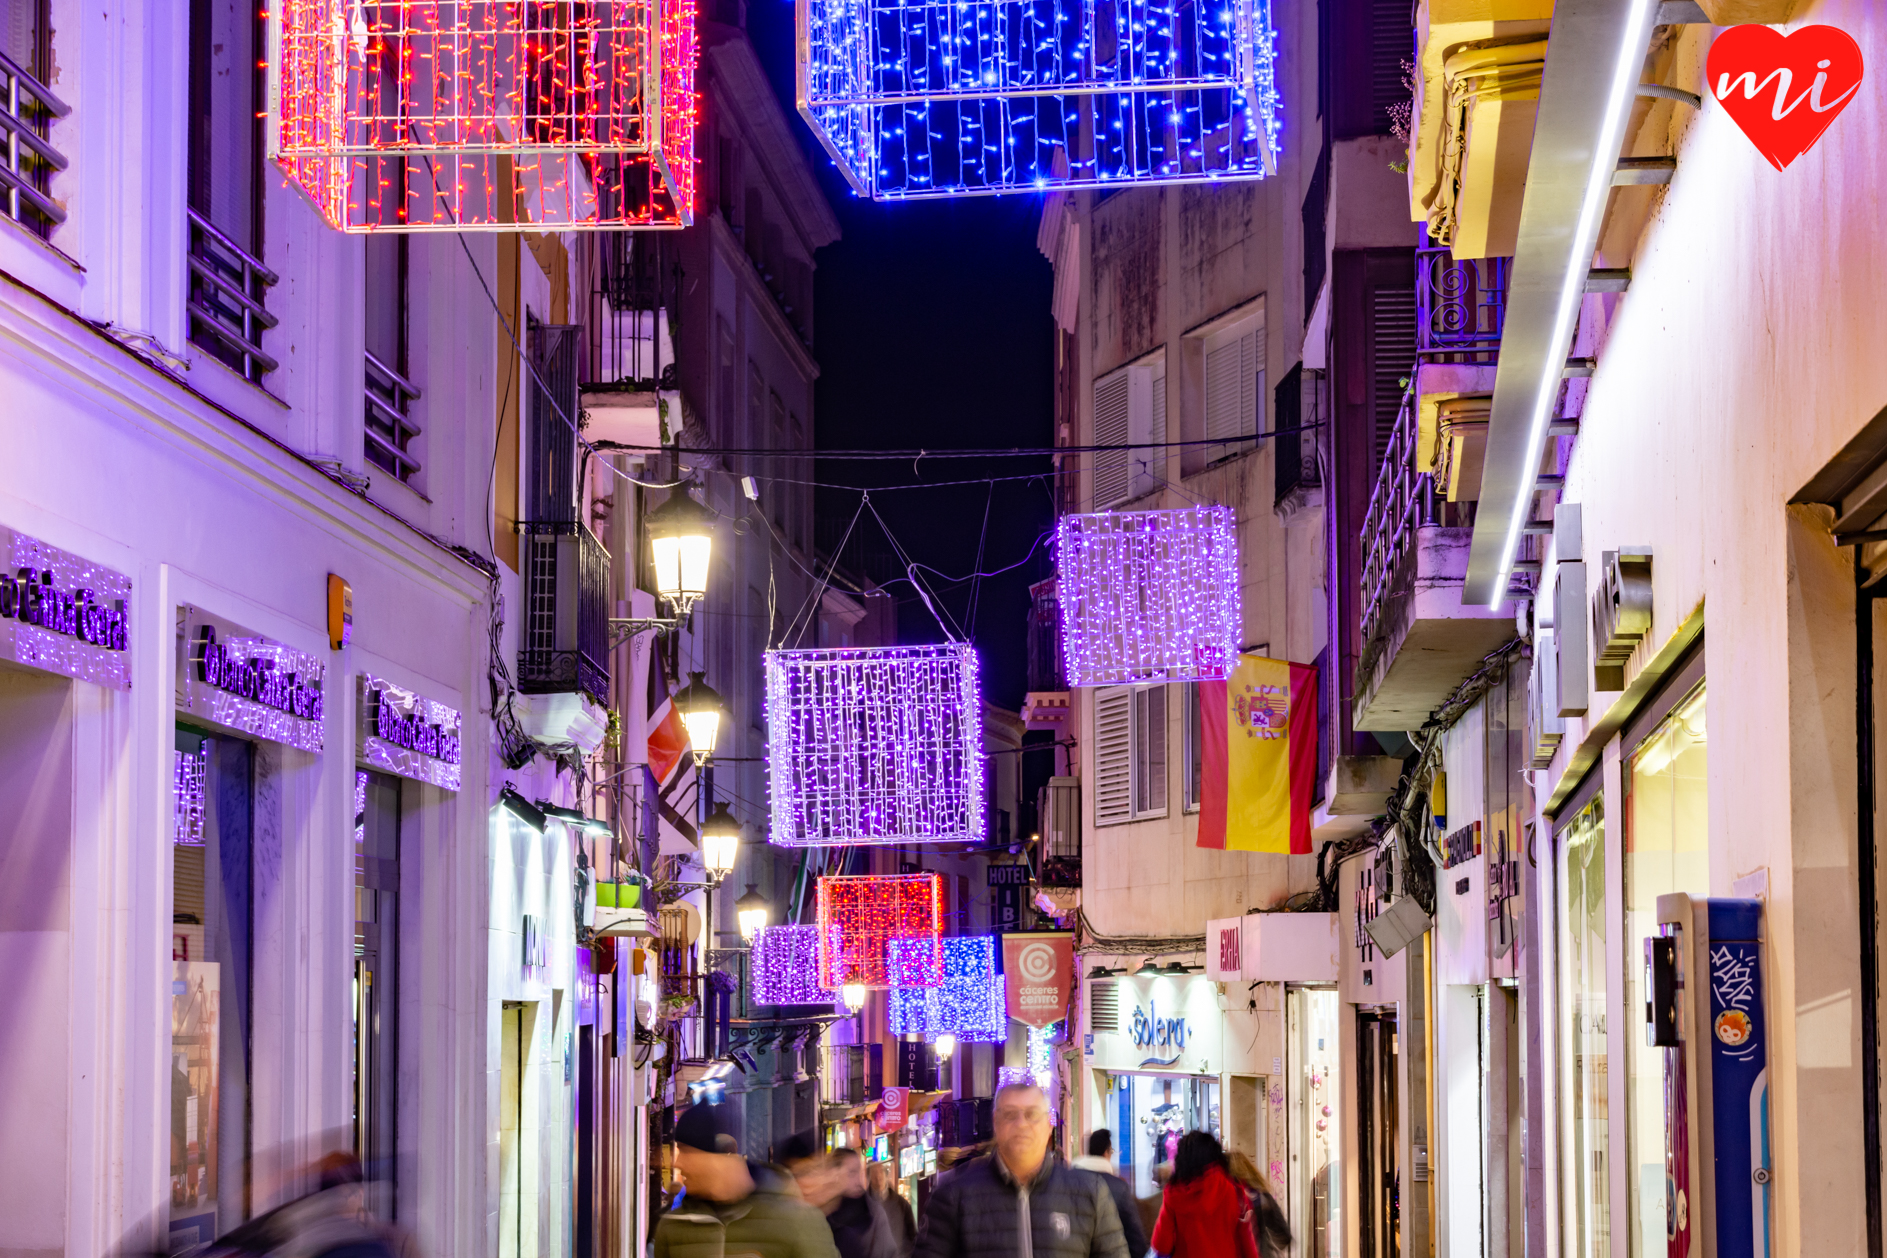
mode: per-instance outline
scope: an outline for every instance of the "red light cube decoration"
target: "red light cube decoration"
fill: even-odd
[[[333,226],[349,232],[675,228],[691,225],[695,177],[696,0],[280,0],[269,8],[269,155]]]
[[[835,991],[849,984],[868,988],[933,987],[944,981],[944,958],[941,937],[943,895],[941,874],[829,876],[817,879],[816,920],[819,930],[819,988]]]

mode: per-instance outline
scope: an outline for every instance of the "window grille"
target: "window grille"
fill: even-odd
[[[70,111],[30,70],[0,52],[0,143],[5,159],[0,161],[0,204],[11,219],[44,239],[67,218],[65,209],[50,197],[51,176],[67,167],[67,161],[49,141],[52,121],[66,117]]]

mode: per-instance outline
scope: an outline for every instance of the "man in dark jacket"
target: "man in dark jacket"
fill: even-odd
[[[675,1125],[676,1165],[682,1176],[686,1193],[658,1220],[653,1242],[653,1258],[721,1258],[735,1254],[757,1258],[839,1258],[823,1216],[803,1201],[789,1179],[768,1167],[747,1161],[740,1152],[731,1108],[706,1102],[693,1105]]]
[[[1120,1223],[1109,1189],[1098,1175],[1066,1165],[1048,1152],[1050,1129],[1047,1098],[1039,1087],[1013,1084],[998,1091],[994,1107],[995,1138],[993,1152],[966,1163],[938,1180],[926,1207],[916,1247],[917,1258],[1128,1258]]]
[[[1147,1232],[1141,1220],[1137,1202],[1130,1187],[1120,1175],[1114,1160],[1111,1130],[1099,1127],[1090,1135],[1087,1146],[1087,1156],[1074,1159],[1072,1165],[1099,1174],[1108,1187],[1121,1222],[1124,1237],[1130,1258],[1144,1258],[1148,1245]]]

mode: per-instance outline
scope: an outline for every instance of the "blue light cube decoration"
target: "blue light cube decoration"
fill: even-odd
[[[932,1043],[940,1034],[954,1034],[960,1042],[1001,1043],[1008,1038],[1008,1021],[1003,976],[995,972],[995,938],[991,936],[947,937],[942,940],[944,971],[942,983],[932,986],[895,984],[903,969],[900,954],[908,948],[924,957],[931,941],[893,941],[891,945],[894,983],[889,998],[889,1028],[892,1033],[921,1035]]]
[[[1282,125],[1269,0],[814,0],[797,0],[797,93],[799,109],[856,193],[879,200],[1072,188],[1253,179],[1275,174]]]
[[[806,923],[764,927],[756,933],[752,946],[750,975],[753,1002],[764,1005],[832,1005],[839,1001],[839,993],[819,987],[819,942],[817,924]]]
[[[967,643],[948,643],[915,647],[778,650],[766,652],[770,842],[784,847],[981,841],[986,823],[982,704],[976,653]]]

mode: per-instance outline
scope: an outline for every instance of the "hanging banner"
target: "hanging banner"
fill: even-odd
[[[1007,992],[1008,1017],[1032,1027],[1043,1028],[1064,1020],[1068,1016],[1073,957],[1072,932],[1030,932],[1004,935],[1003,940],[1004,974]]]
[[[1197,846],[1210,849],[1298,854],[1311,853],[1310,808],[1315,785],[1317,746],[1317,675],[1314,667],[1252,654],[1241,654],[1229,680],[1198,683],[1203,771]]]
[[[903,1129],[909,1118],[908,1099],[908,1089],[904,1087],[887,1087],[882,1092],[880,1105],[873,1115],[873,1124],[881,1133]]]

